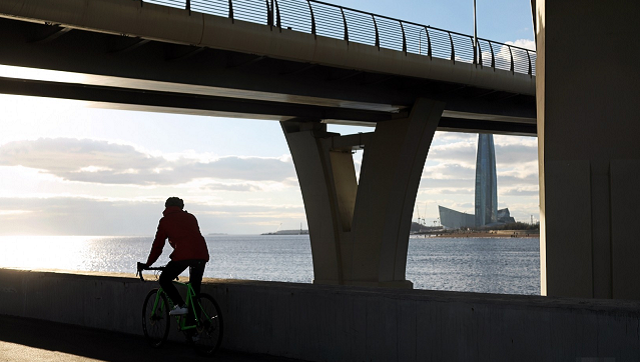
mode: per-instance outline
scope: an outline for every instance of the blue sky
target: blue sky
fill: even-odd
[[[303,204],[289,152],[279,124],[272,121],[230,119],[92,108],[82,102],[0,95],[3,116],[0,120],[0,197],[4,205],[0,210],[1,234],[76,235],[153,235],[167,196],[179,196],[185,199],[186,209],[198,216],[203,233],[258,233],[284,229],[307,228]],[[437,204],[473,213],[473,187],[477,134],[445,133],[437,132],[429,155],[418,196],[415,220],[419,215],[430,224],[437,220]],[[500,207],[509,207],[516,219],[528,222],[531,216],[538,220],[537,138],[495,136]],[[334,3],[353,8],[464,33],[473,34],[473,1],[388,1],[341,0]],[[531,46],[533,40],[530,1],[478,1],[478,36],[493,40]],[[332,130],[345,133],[373,130],[351,127],[336,127]]]
[[[330,2],[339,5],[365,11],[457,32],[473,35],[473,0],[394,0],[342,0]],[[534,39],[530,0],[493,0],[489,1],[477,0],[478,36],[483,38],[500,42],[514,41],[518,39]]]

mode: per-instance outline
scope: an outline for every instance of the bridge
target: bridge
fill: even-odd
[[[447,130],[536,135],[535,82],[535,51],[312,0],[233,1],[11,0],[0,3],[0,46],[11,51],[0,54],[1,64],[56,71],[40,77],[0,78],[0,93],[74,99],[125,109],[280,120],[296,166],[307,215],[314,262],[315,283],[350,285],[412,287],[405,277],[408,237],[420,177],[435,130]],[[349,137],[326,132],[326,123],[376,125],[376,131]],[[351,150],[365,147],[362,170],[357,183]]]
[[[362,124],[404,117],[419,96],[445,101],[445,109],[439,128],[443,130],[481,130],[535,135],[535,52],[510,45],[502,44],[461,34],[314,1],[282,0],[267,2],[259,0],[213,1],[100,1],[8,1],[1,5],[3,46],[13,50],[0,60],[5,64],[84,74],[81,81],[52,82],[42,79],[20,83],[20,87],[5,78],[2,92],[68,98],[123,105],[136,109],[281,120],[296,117],[316,118],[328,122]]]
[[[316,286],[242,281],[215,281],[203,287],[218,298],[230,323],[225,346],[236,350],[314,360],[638,360],[639,342],[637,303],[640,297],[640,246],[637,242],[640,192],[639,104],[640,84],[637,40],[638,1],[591,2],[581,7],[569,0],[532,0],[538,53],[425,26],[313,1],[191,0],[187,1],[71,0],[7,0],[0,2],[0,64],[55,70],[35,76],[16,74],[0,79],[0,93],[76,99],[119,108],[280,120],[293,156],[308,215],[316,281]],[[538,135],[540,157],[542,294],[548,297],[500,296],[409,290],[371,289],[366,286],[411,287],[404,275],[408,226],[422,167],[435,129]],[[0,270],[0,309],[5,313],[126,332],[133,329],[134,306],[147,289],[128,277]],[[352,137],[326,132],[325,124],[332,123],[376,125],[373,132]],[[356,183],[350,149],[365,146],[361,177]]]
[[[310,228],[316,283],[327,284],[411,287],[404,275],[409,224],[421,172],[435,129],[538,135],[540,149],[542,295],[640,299],[640,285],[634,277],[639,271],[640,247],[634,243],[640,173],[637,113],[638,71],[632,61],[640,56],[638,47],[631,47],[638,5],[627,1],[612,9],[603,4],[576,15],[559,4],[549,5],[543,0],[531,1],[539,53],[448,31],[310,0],[129,1],[123,0],[7,0],[0,3],[0,32],[1,64],[57,71],[34,77],[16,75],[0,79],[0,92],[82,100],[118,108],[280,120],[290,148],[299,178]],[[326,132],[326,123],[376,125],[375,132],[348,137]],[[360,181],[355,178],[350,150],[365,147]],[[579,32],[580,24],[599,24],[594,33]]]

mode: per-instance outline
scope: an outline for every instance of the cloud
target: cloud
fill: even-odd
[[[261,191],[262,189],[261,187],[251,184],[246,183],[236,184],[211,183],[202,187],[202,188],[210,190],[231,191],[244,192],[257,191]]]
[[[40,170],[45,173],[54,175],[65,180],[104,184],[169,185],[183,184],[199,178],[211,178],[256,181],[282,181],[295,176],[294,169],[290,159],[228,156],[208,161],[182,157],[172,160],[159,156],[155,156],[139,151],[132,146],[88,139],[58,138],[44,138],[36,140],[13,141],[0,146],[0,165],[9,166],[21,166]]]
[[[151,229],[146,234],[153,234],[163,203],[103,200],[79,197],[53,197],[51,198],[0,198],[4,211],[23,211],[18,213],[6,213],[0,216],[0,223],[4,226],[0,230],[0,234],[9,235],[13,234],[40,235],[116,235],[139,234],[144,230]]]
[[[82,197],[18,198],[12,197],[0,198],[3,210],[0,214],[0,235],[144,235],[153,236],[164,207],[164,200],[152,201],[132,201],[124,199],[102,199]],[[215,203],[211,204],[200,203],[185,198],[185,208],[197,217],[202,233],[218,232],[255,234],[274,230],[263,225],[277,225],[281,222],[297,225],[305,220],[304,206],[300,205],[274,205],[254,203],[236,204]]]
[[[449,143],[455,141],[476,142],[478,138],[478,134],[471,133],[451,132],[437,131],[433,140],[433,144],[439,144],[445,142]]]
[[[534,175],[533,173],[523,177],[511,175],[498,174],[498,179],[497,181],[499,190],[500,188],[507,187],[521,186],[525,185],[537,188],[539,184],[539,180],[536,172]]]
[[[465,140],[431,147],[428,154],[428,160],[442,162],[451,162],[468,165],[473,165],[475,168],[475,162],[477,146],[477,140]]]
[[[536,165],[535,167],[537,171],[537,162],[538,158],[537,147],[532,147],[528,145],[516,144],[510,144],[506,145],[495,145],[497,167],[500,167],[512,165],[519,165],[534,161],[535,161]]]
[[[422,178],[420,186],[421,189],[430,189],[434,188],[439,189],[456,189],[460,188],[469,190],[469,189],[473,190],[475,184],[473,179],[450,179],[428,178]]]
[[[507,41],[506,44],[513,45],[518,47],[527,49],[535,51],[536,47],[536,44],[534,40],[524,39],[518,39],[518,40],[511,42],[513,41]]]
[[[439,205],[456,210],[462,212],[473,214],[475,213],[475,207],[473,203],[469,202],[458,202],[451,200],[438,200],[436,205]]]
[[[467,166],[455,163],[442,163],[437,165],[425,167],[423,174],[423,180],[428,179],[436,179],[443,180],[447,183],[455,179],[462,181],[473,182],[475,178],[475,165],[471,166]]]
[[[447,188],[437,189],[433,188],[435,189],[423,189],[422,194],[446,195],[467,195],[475,193],[473,188]]]
[[[537,139],[529,137],[522,137],[506,136],[504,137],[495,137],[496,160],[499,167],[522,164],[533,161],[537,161],[538,156]],[[475,167],[477,148],[477,136],[473,138],[450,139],[448,143],[432,146],[428,155],[428,161],[442,163],[454,163],[470,167]]]
[[[164,162],[161,158],[149,156],[135,150],[132,146],[115,144],[102,141],[82,140],[67,138],[46,138],[33,141],[17,141],[6,143],[0,147],[0,164],[10,166],[19,165],[32,168],[47,170],[51,173],[67,173],[79,171],[83,168],[95,168],[88,173],[110,170],[124,171],[134,166],[138,169],[152,169],[163,166]]]
[[[511,188],[504,188],[500,190],[500,195],[503,196],[539,196],[539,191],[537,187],[515,187]]]
[[[528,71],[529,59],[531,61],[532,66],[535,66],[535,61],[536,55],[535,51],[536,45],[534,40],[524,39],[519,39],[515,41],[507,41],[505,45],[493,44],[494,59],[496,68],[510,70],[512,56],[516,68],[519,72]],[[488,50],[488,45],[482,44],[482,64],[485,66],[491,66],[492,56],[491,51]],[[524,48],[535,52],[528,52],[525,50],[519,48]],[[508,45],[514,46],[518,48],[510,47]]]

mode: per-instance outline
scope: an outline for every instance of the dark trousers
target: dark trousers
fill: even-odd
[[[172,281],[189,266],[189,280],[196,294],[199,296],[201,284],[206,262],[205,260],[183,260],[181,261],[170,261],[162,272],[159,278],[159,284],[173,302],[178,305],[184,305],[185,303]]]

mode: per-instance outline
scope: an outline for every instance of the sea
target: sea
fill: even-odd
[[[409,243],[406,278],[413,282],[415,289],[507,294],[540,295],[539,238],[448,238],[411,237]],[[58,269],[84,271],[113,272],[135,274],[136,261],[146,261],[153,238],[136,236],[0,236],[0,267],[35,269]],[[309,235],[213,235],[205,237],[212,258],[205,269],[205,277],[215,278],[312,283],[313,273]],[[167,264],[171,248],[167,243],[161,257],[155,265]]]

